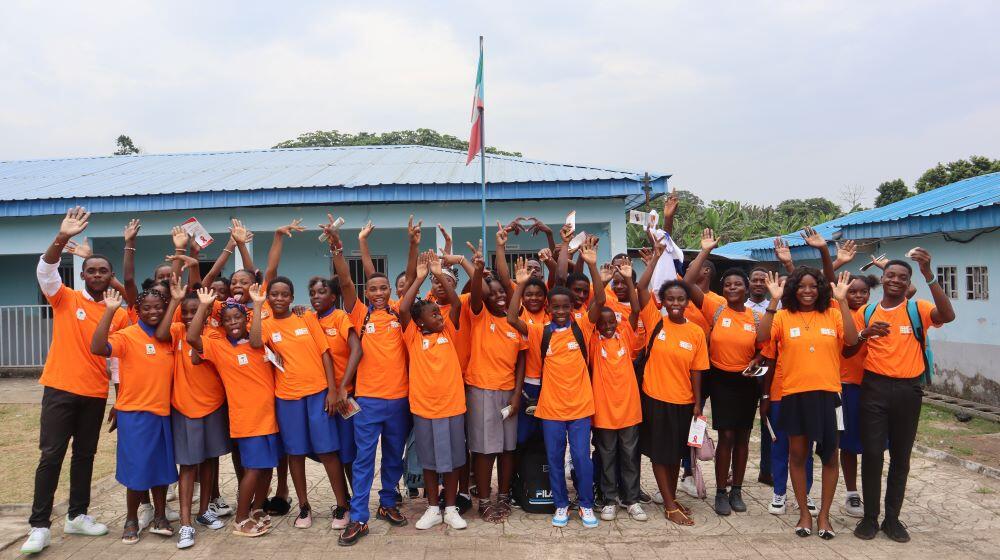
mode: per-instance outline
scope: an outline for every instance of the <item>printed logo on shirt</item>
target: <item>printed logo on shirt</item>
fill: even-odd
[[[583,316],[582,312],[574,312],[574,318],[578,320],[582,318]]]
[[[146,354],[149,355],[154,355],[156,354],[156,350],[154,345],[152,344],[146,344]]]
[[[665,332],[661,331],[657,336],[657,339],[661,341],[666,341],[666,336]]]
[[[441,336],[437,338],[437,343],[438,345],[450,343],[447,337]]]
[[[601,355],[603,358],[607,358],[608,356],[607,352],[606,352],[605,348],[602,347],[601,350]]]
[[[903,335],[908,335],[912,334],[912,327],[908,325],[901,325],[900,328],[900,334]]]
[[[390,328],[397,329],[401,326],[399,322],[395,321],[391,321],[390,324]]]
[[[794,327],[789,330],[789,336],[792,338],[796,338],[800,336],[801,336],[801,331],[799,327]]]
[[[685,349],[686,350],[692,351],[693,349],[693,344],[689,342],[685,341],[678,341],[678,343],[680,347]]]
[[[87,316],[85,310],[82,308],[78,308],[76,311],[76,316],[78,320],[85,320]]]
[[[490,323],[489,326],[489,328],[491,332],[495,332],[496,328],[496,324],[494,323]]]
[[[513,331],[506,331],[506,335],[509,339],[516,340],[519,338],[518,333]]]
[[[620,322],[622,321],[622,314],[619,312],[615,312],[616,319],[619,323]]]
[[[576,341],[571,341],[567,343],[567,346],[569,350],[579,350],[579,345]]]
[[[721,326],[726,328],[731,327],[732,323],[732,319],[727,317],[728,318],[723,318],[721,321]]]
[[[237,357],[238,364],[242,366],[248,364],[248,358],[246,354],[238,354]]]
[[[299,328],[294,331],[295,336],[301,336],[306,335],[309,333],[308,328]]]
[[[754,326],[748,323],[744,323],[743,327],[744,331],[751,332],[755,332],[754,327]]]
[[[328,336],[337,336],[338,332],[336,328],[328,328],[326,329],[325,330],[325,334]]]
[[[272,333],[271,338],[273,342],[278,343],[282,341],[282,337],[280,332],[276,332]]]
[[[430,346],[430,341],[427,339],[423,339],[422,342],[422,349],[424,350],[428,350]]]
[[[376,327],[374,323],[368,323],[365,327],[365,333],[368,334],[374,334],[376,331]]]
[[[624,356],[626,351],[624,347],[623,347],[618,350],[617,355],[620,357]]]
[[[210,326],[214,328],[218,328],[220,325],[219,321],[215,318],[211,318],[209,321]]]
[[[834,329],[826,328],[821,328],[821,335],[828,336],[836,336],[836,332]]]

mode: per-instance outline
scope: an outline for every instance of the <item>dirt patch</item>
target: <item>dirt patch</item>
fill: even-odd
[[[947,452],[958,457],[994,467],[1000,465],[1000,424],[974,417],[970,422],[959,422],[951,411],[924,403],[922,408],[917,440],[921,444]]]
[[[0,470],[3,474],[4,480],[0,487],[0,504],[30,503],[33,497],[35,472],[39,456],[38,444],[40,408],[40,404],[1,404],[0,409]],[[115,460],[116,433],[109,434],[103,430],[96,455],[92,481],[96,481],[114,472]],[[71,454],[70,449],[65,458],[55,498],[55,503],[67,500],[69,491],[69,469]]]

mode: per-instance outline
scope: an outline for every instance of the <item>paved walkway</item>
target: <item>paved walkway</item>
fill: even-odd
[[[548,516],[526,514],[518,510],[502,526],[482,522],[468,512],[469,528],[459,532],[440,526],[428,531],[416,531],[413,524],[426,506],[422,500],[408,501],[401,505],[411,524],[395,529],[380,521],[371,521],[371,535],[349,550],[336,545],[337,533],[329,529],[330,507],[335,499],[318,463],[307,462],[310,498],[318,517],[310,530],[297,530],[291,526],[292,517],[276,518],[276,528],[263,538],[247,539],[231,535],[229,526],[217,532],[199,528],[196,547],[178,552],[174,540],[144,533],[138,545],[126,546],[119,541],[125,510],[124,490],[117,486],[95,495],[91,513],[111,527],[109,536],[92,538],[62,535],[61,521],[53,524],[53,544],[40,558],[51,559],[121,558],[243,560],[262,558],[302,558],[339,557],[413,560],[459,558],[558,558],[562,560],[612,558],[726,559],[761,558],[899,558],[968,559],[1000,558],[1000,481],[915,455],[903,514],[914,540],[903,546],[880,536],[872,541],[860,541],[849,534],[856,521],[843,515],[835,504],[832,518],[839,537],[829,542],[816,537],[800,538],[793,534],[797,511],[778,517],[766,513],[772,490],[755,482],[743,487],[749,512],[719,518],[707,502],[684,496],[681,501],[694,509],[695,527],[681,528],[664,521],[662,507],[647,505],[651,520],[643,524],[623,517],[586,531],[574,515],[568,528],[552,528]],[[223,459],[222,493],[235,505],[235,480],[229,459]],[[648,490],[656,488],[647,462],[643,467],[643,487]],[[0,560],[17,557],[18,542],[0,553]],[[751,465],[746,480],[757,480],[755,465]],[[834,504],[843,502],[842,486]],[[818,472],[814,498],[818,496]]]

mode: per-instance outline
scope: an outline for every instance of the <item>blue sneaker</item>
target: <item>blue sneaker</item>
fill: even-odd
[[[599,523],[597,518],[594,513],[593,508],[580,507],[580,514],[581,520],[585,528],[593,528],[598,527]]]
[[[567,507],[562,507],[556,509],[555,513],[552,518],[552,525],[556,527],[563,527],[567,526],[569,519],[569,514],[568,516],[569,508]]]

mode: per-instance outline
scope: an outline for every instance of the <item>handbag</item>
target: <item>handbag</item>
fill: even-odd
[[[705,461],[710,461],[714,459],[715,455],[715,450],[714,443],[707,429],[704,438],[701,448],[695,448],[698,460]]]

